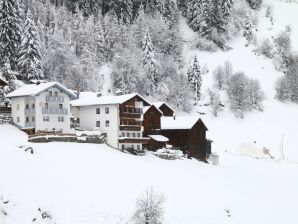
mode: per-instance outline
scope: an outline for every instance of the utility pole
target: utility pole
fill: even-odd
[[[284,154],[284,134],[282,134],[281,143],[281,149],[280,147],[281,152],[281,156],[280,156],[282,161],[283,160],[285,159]]]

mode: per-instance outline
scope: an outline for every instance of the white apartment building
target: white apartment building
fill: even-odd
[[[7,97],[11,99],[12,109],[12,118],[14,123],[22,129],[31,131],[29,133],[43,131],[51,132],[70,133],[70,100],[75,99],[76,95],[69,90],[67,88],[56,82],[49,82],[45,83],[41,83],[25,85],[18,89],[8,94]]]
[[[134,149],[138,150],[142,149],[142,145],[148,143],[149,138],[143,137],[143,107],[150,105],[144,98],[137,94],[125,94],[127,95],[113,96],[106,96],[83,98],[71,101],[71,107],[77,108],[79,112],[80,127],[89,130],[99,130],[107,135],[107,144],[113,147],[121,150],[128,149]]]

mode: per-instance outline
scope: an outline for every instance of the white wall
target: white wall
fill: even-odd
[[[16,97],[11,99],[12,109],[12,116],[13,122],[22,127],[26,126],[25,125],[25,118],[24,114],[25,106],[25,98],[23,97]],[[19,122],[17,122],[17,117],[21,118]],[[17,108],[18,106],[19,104],[19,109]]]
[[[80,127],[84,129],[91,130],[99,129],[102,133],[107,133],[107,144],[111,145],[113,147],[118,148],[118,143],[119,123],[120,125],[119,116],[119,109],[118,105],[101,105],[99,106],[88,106],[80,107]],[[100,121],[100,127],[96,129],[96,121]],[[109,120],[110,124],[108,128],[105,125],[106,120]],[[100,108],[100,114],[96,114],[96,108]],[[105,108],[109,108],[109,114],[105,114]]]
[[[61,90],[55,87],[53,87],[43,92],[36,96],[36,131],[52,131],[54,128],[57,132],[58,131],[62,130],[62,133],[70,133],[70,100],[69,96],[65,93],[59,91]],[[50,108],[54,108],[58,109],[59,108],[59,104],[63,104],[63,109],[67,109],[68,113],[66,114],[43,114],[41,109],[45,108],[45,103],[48,103],[48,107]],[[49,91],[55,92],[56,91],[58,92],[58,96],[60,96],[64,97],[64,102],[47,102],[45,97],[49,95]],[[58,117],[64,116],[64,122],[58,122]],[[44,115],[45,116],[49,116],[49,122],[43,120]]]

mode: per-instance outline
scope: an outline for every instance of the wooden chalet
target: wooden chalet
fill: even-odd
[[[161,116],[163,115],[162,111],[158,109],[155,105],[151,105],[151,106],[144,107],[143,119],[144,131],[144,136],[145,136],[149,137],[149,141],[147,145],[146,144],[147,149],[152,150],[154,151],[158,149],[165,148],[167,143],[169,139],[161,135],[161,123],[160,125]]]
[[[211,141],[206,139],[206,131],[208,130],[202,120],[197,117],[193,117],[161,117],[161,134],[169,139],[169,143],[175,148],[176,147],[182,149],[183,153],[187,154],[191,157],[193,157],[205,162],[207,162],[207,156],[211,154]]]
[[[172,116],[170,117],[174,116],[175,112],[169,105],[164,102],[157,102],[153,104],[156,107],[163,113],[163,116]]]

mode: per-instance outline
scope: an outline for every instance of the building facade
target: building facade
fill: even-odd
[[[49,132],[70,133],[70,100],[75,98],[74,94],[63,86],[55,82],[48,83],[43,83],[26,85],[7,95],[7,97],[11,99],[12,111],[11,115],[14,123],[22,129],[26,130],[30,133],[41,132]]]
[[[150,105],[144,98],[137,94],[125,94],[127,95],[113,96],[104,96],[95,98],[75,100],[71,102],[72,107],[76,107],[79,109],[80,123],[81,128],[89,130],[99,130],[106,135],[107,144],[115,148],[122,150],[127,150],[131,149],[140,151],[145,143],[146,145],[149,139],[143,136],[143,108]]]

